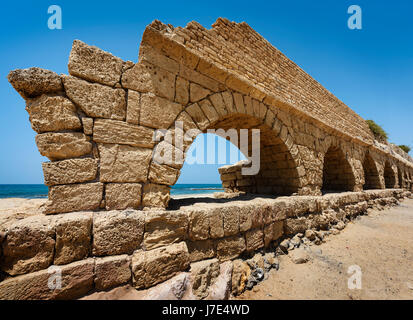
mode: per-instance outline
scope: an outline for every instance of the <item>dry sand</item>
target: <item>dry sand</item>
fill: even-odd
[[[413,299],[413,200],[409,199],[402,202],[401,206],[382,211],[370,210],[367,216],[362,216],[352,222],[338,235],[330,235],[321,246],[311,246],[311,260],[305,264],[293,264],[288,256],[280,257],[280,270],[271,270],[269,277],[251,290],[244,293],[237,299]],[[357,265],[361,267],[362,275],[361,280],[362,290],[348,290],[348,280],[351,275],[346,272],[351,265]]]

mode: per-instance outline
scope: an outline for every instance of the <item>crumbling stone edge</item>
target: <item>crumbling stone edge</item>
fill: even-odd
[[[227,299],[230,291],[235,296],[263,279],[265,271],[278,266],[276,255],[287,253],[294,246],[298,236],[302,242],[321,243],[325,234],[344,228],[344,224],[371,208],[381,209],[398,205],[404,198],[413,198],[412,193],[401,189],[385,189],[311,196],[280,197],[275,199],[257,198],[249,200],[194,205],[178,211],[147,210],[143,211],[133,210],[63,214],[51,216],[33,216],[2,226],[0,267],[2,271],[0,286],[0,299],[76,299],[93,292],[103,291],[129,284],[140,290],[151,288],[185,272],[190,272],[192,279],[189,298],[200,299],[208,298]],[[60,270],[61,278],[61,289],[50,290],[50,277],[56,270]],[[226,293],[218,292],[214,281],[218,282]],[[174,291],[176,300],[182,298],[182,294]],[[257,251],[261,253],[250,260]],[[152,293],[151,298],[158,298]]]

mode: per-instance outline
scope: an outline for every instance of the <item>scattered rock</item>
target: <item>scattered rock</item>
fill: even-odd
[[[203,299],[207,297],[209,293],[208,290],[210,286],[214,283],[218,276],[220,272],[220,268],[219,264],[218,259],[209,259],[211,260],[206,260],[198,262],[191,264],[191,275],[192,289],[192,293],[200,299]]]
[[[306,230],[305,235],[306,239],[307,238],[311,241],[315,240],[316,239],[316,235],[314,231],[309,229],[310,230]]]
[[[344,222],[343,221],[339,221],[335,227],[335,228],[339,230],[343,230],[345,227],[346,226]]]
[[[299,249],[292,251],[289,255],[293,263],[298,264],[302,264],[308,262],[310,258],[308,254],[303,248],[299,248]]]

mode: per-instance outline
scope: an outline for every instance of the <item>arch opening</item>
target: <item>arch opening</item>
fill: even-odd
[[[323,178],[322,192],[324,193],[338,191],[353,191],[355,186],[355,178],[351,167],[349,163],[344,154],[339,147],[330,147],[324,157]]]
[[[385,162],[384,173],[385,187],[388,188],[394,188],[396,184],[396,179],[395,174],[389,162],[387,161]]]
[[[397,168],[398,174],[398,184],[399,188],[404,188],[405,186],[405,182],[403,178],[403,174],[401,168],[399,167]]]
[[[366,153],[365,158],[363,164],[365,183],[363,187],[364,190],[373,189],[379,189],[381,188],[379,172],[378,171],[376,164],[373,159],[369,153]]]
[[[246,158],[250,158],[254,153],[259,155],[258,162],[259,168],[258,172],[252,175],[246,175],[241,172],[241,166],[235,172],[233,168],[227,173],[223,169],[221,175],[222,185],[226,192],[243,192],[253,194],[282,195],[290,195],[298,192],[300,184],[296,163],[287,146],[272,128],[259,119],[249,115],[239,114],[233,114],[210,124],[202,133],[213,133],[231,142],[235,145]],[[259,129],[259,145],[255,145],[252,135],[252,129]],[[240,141],[242,136],[245,138],[245,134],[240,131],[244,129],[248,129],[248,143]],[[236,133],[237,141],[234,141],[234,130]],[[188,153],[186,153],[184,166],[187,161]],[[202,165],[198,168],[202,171]],[[217,158],[222,157],[217,154]]]

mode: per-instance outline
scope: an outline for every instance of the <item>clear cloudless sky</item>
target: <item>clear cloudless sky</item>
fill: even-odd
[[[43,183],[41,162],[48,160],[40,156],[34,141],[35,133],[30,126],[24,100],[18,95],[7,81],[7,75],[10,70],[35,66],[52,70],[58,73],[67,73],[67,63],[73,39],[79,39],[91,45],[95,45],[125,60],[137,61],[138,48],[145,26],[155,19],[177,26],[184,26],[194,19],[209,29],[219,16],[238,22],[245,21],[253,28],[345,103],[365,119],[373,119],[387,130],[391,143],[413,145],[413,1],[405,0],[382,1],[363,0],[341,1],[337,0],[251,1],[125,1],[38,1],[2,1],[0,13],[0,184],[13,183]],[[219,183],[217,168],[221,165],[185,165],[178,183]],[[54,4],[61,6],[63,14],[63,30],[49,30],[47,26],[48,15],[47,8]],[[350,30],[347,26],[347,8],[354,3],[362,8],[362,30]]]

